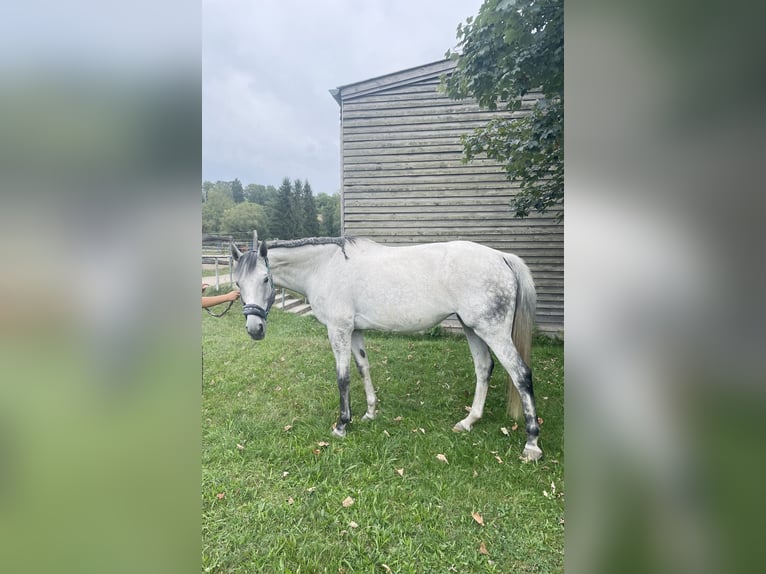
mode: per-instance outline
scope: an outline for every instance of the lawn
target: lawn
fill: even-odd
[[[353,368],[351,401],[354,420],[345,439],[331,436],[331,426],[339,413],[334,361],[324,327],[313,318],[272,310],[265,340],[255,343],[245,333],[240,303],[236,303],[229,314],[219,319],[202,314],[203,350],[202,474],[202,567],[204,572],[271,573],[333,573],[562,572],[564,528],[563,437],[563,344],[538,337],[532,353],[538,414],[543,419],[540,440],[546,458],[535,464],[518,460],[524,444],[523,423],[516,430],[505,414],[507,375],[498,364],[491,382],[484,417],[470,433],[457,434],[451,430],[472,400],[475,378],[465,337],[438,333],[418,337],[368,333],[366,339],[373,379],[380,402],[376,421],[360,422],[366,404],[361,379]]]

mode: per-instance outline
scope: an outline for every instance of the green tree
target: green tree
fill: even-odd
[[[280,239],[292,239],[296,237],[296,223],[295,202],[293,196],[293,189],[289,178],[285,177],[277,191],[278,193],[277,200],[274,209],[274,218],[271,222],[273,235]]]
[[[330,195],[322,193],[316,197],[316,203],[319,214],[318,216],[320,221],[319,233],[324,236],[335,237],[340,236],[340,195],[337,193]]]
[[[272,239],[271,232],[272,222],[277,221],[278,217],[277,214],[278,210],[279,196],[277,189],[271,185],[266,186],[258,184],[249,184],[245,189],[245,196],[247,201],[253,203],[263,206],[266,214],[268,231],[259,229],[259,238],[266,239]]]
[[[215,186],[210,188],[207,194],[207,199],[202,206],[202,231],[206,233],[216,233],[221,231],[221,227],[224,214],[226,210],[234,206],[234,202],[224,189]]]
[[[208,195],[211,190],[217,190],[228,196],[229,198],[233,199],[232,190],[232,182],[219,180],[214,183],[207,181],[203,184],[203,188]]]
[[[293,210],[295,219],[294,226],[294,238],[299,238],[306,237],[306,218],[305,207],[303,203],[303,183],[297,178],[293,183],[292,194]]]
[[[256,203],[262,205],[264,204],[262,197],[265,190],[266,186],[259,184],[248,184],[244,190],[245,200],[251,203]]]
[[[303,207],[304,223],[304,234],[308,237],[315,237],[319,235],[319,230],[317,209],[312,189],[308,181],[306,179],[302,193],[301,202]]]
[[[485,0],[477,16],[458,26],[457,34],[459,53],[447,52],[447,56],[457,61],[456,71],[442,79],[442,85],[448,95],[453,99],[475,98],[482,107],[493,110],[499,106],[511,112],[521,110],[522,96],[540,89],[543,96],[526,117],[516,119],[494,119],[463,138],[465,160],[469,161],[482,153],[503,164],[509,180],[520,182],[520,190],[510,204],[518,217],[526,217],[532,209],[542,212],[563,202],[564,186],[563,111],[564,107],[563,74],[563,0]]]
[[[277,195],[277,191],[275,187],[271,185],[267,186],[256,184],[249,184],[245,189],[245,197],[247,201],[265,206],[269,204]]]
[[[231,182],[231,186],[232,198],[235,203],[241,203],[245,200],[244,191],[241,183],[238,178]]]
[[[202,187],[202,198],[203,204],[206,200],[207,202],[207,197],[209,190],[213,188],[214,184],[213,183],[209,181],[204,181]]]
[[[236,235],[240,235],[250,236],[254,229],[258,231],[259,237],[266,237],[269,231],[268,226],[268,221],[264,207],[257,204],[246,202],[236,204],[224,211],[221,221],[221,232]]]

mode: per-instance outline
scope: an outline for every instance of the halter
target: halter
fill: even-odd
[[[249,315],[254,315],[261,318],[265,321],[272,306],[275,300],[277,292],[274,286],[273,279],[268,260],[268,257],[264,257],[264,261],[266,265],[268,281],[271,289],[271,292],[268,298],[265,308],[255,304],[247,304],[243,305],[243,314],[246,318]]]

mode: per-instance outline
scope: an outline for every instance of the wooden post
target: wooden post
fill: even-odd
[[[234,239],[232,235],[230,235],[229,238],[228,248],[224,250],[227,255],[228,259],[229,270],[230,284],[230,288],[234,284],[233,277],[233,263],[232,248],[231,250],[232,245],[235,245]]]

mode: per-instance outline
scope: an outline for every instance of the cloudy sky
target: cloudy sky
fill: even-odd
[[[309,180],[315,193],[333,193],[339,190],[339,106],[329,93],[329,89],[443,59],[444,53],[456,45],[456,26],[477,13],[482,0],[202,0],[203,33],[202,84],[203,153],[202,180],[230,180],[278,186],[283,177]]]

